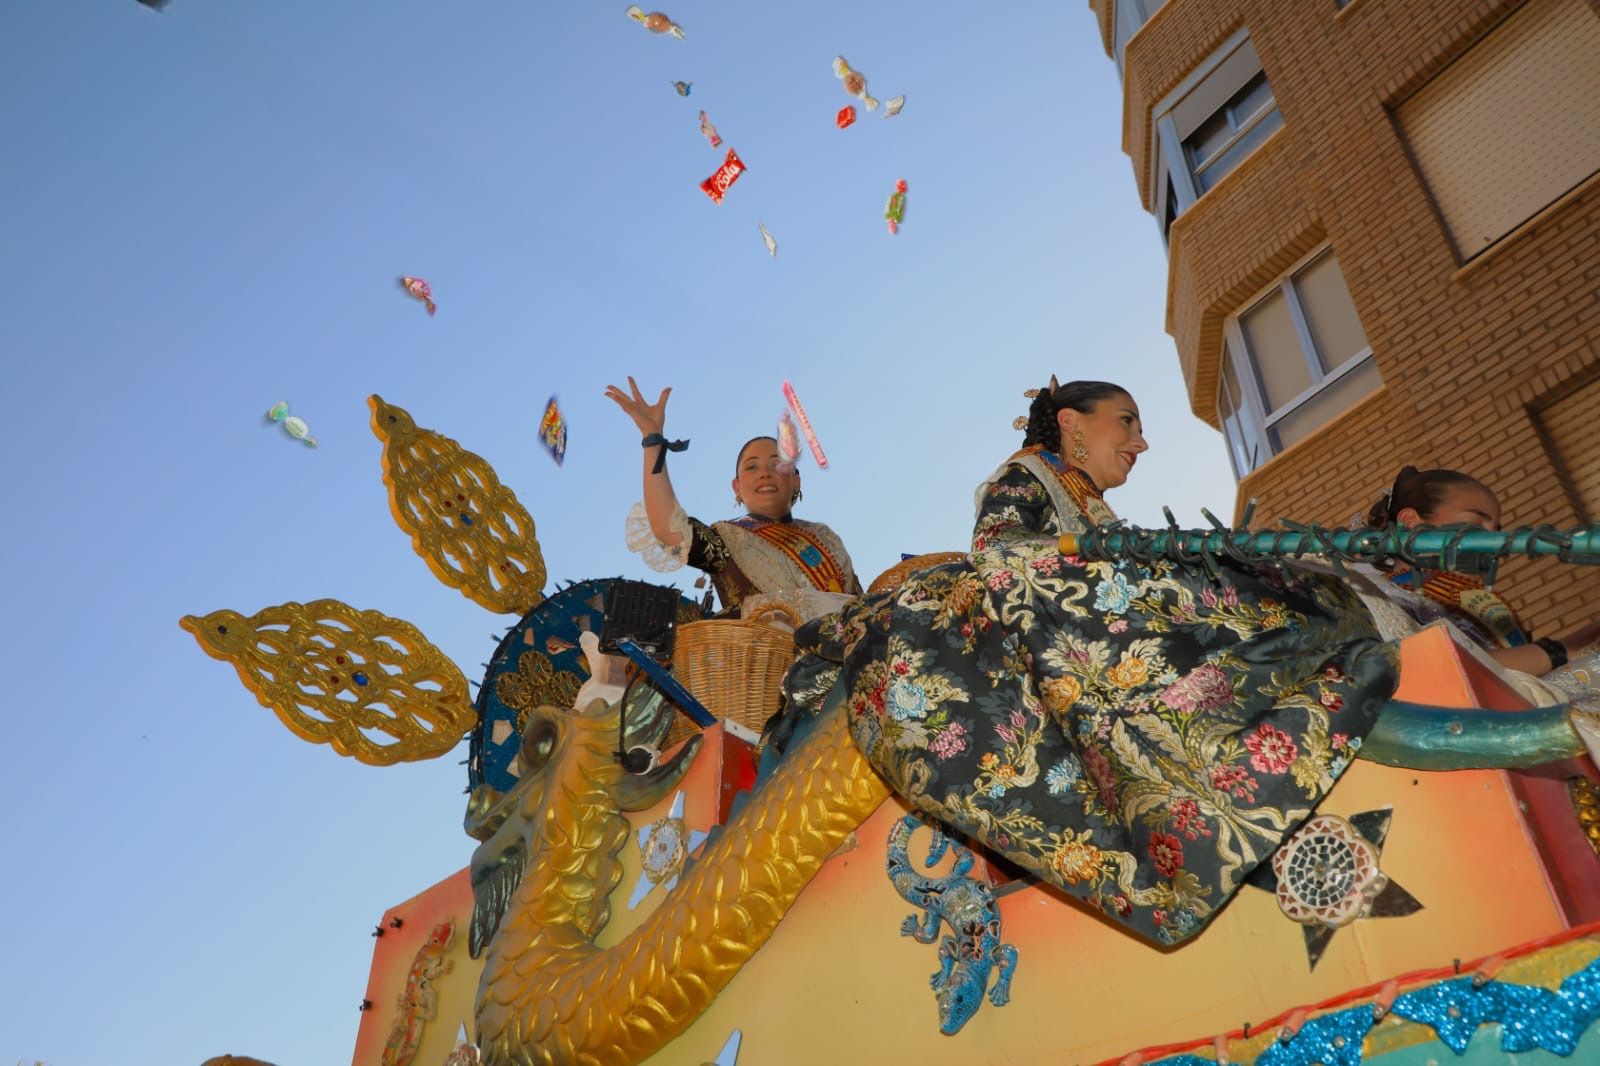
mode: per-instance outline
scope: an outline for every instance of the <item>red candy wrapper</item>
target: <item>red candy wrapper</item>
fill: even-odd
[[[403,276],[399,279],[401,288],[414,298],[424,303],[428,314],[432,317],[436,312],[436,305],[432,298],[431,287],[425,279],[419,277]]]
[[[746,169],[745,164],[738,157],[735,150],[730,148],[724,162],[713,175],[701,183],[701,187],[714,203],[720,204],[726,192]]]
[[[843,108],[836,114],[836,127],[843,130],[855,122],[857,117],[855,108],[851,105]]]

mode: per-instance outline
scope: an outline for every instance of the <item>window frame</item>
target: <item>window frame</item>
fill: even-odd
[[[1175,220],[1189,210],[1209,190],[1200,190],[1174,119],[1174,112],[1183,101],[1242,48],[1251,42],[1249,27],[1241,27],[1223,41],[1153,107],[1150,130],[1153,158],[1147,191],[1164,247],[1169,247],[1169,225],[1164,221],[1169,206],[1168,179],[1176,196]],[[1273,111],[1282,112],[1274,88],[1272,108],[1262,108],[1247,125],[1240,127],[1226,145],[1212,156],[1212,160],[1223,153]],[[1218,109],[1223,108],[1256,75],[1252,74],[1227,93]],[[1264,75],[1270,89],[1273,80],[1256,55],[1256,72]],[[1224,173],[1211,188],[1225,181],[1228,175]],[[1251,154],[1266,144],[1266,139]],[[1279,131],[1274,130],[1267,141]]]
[[[1338,257],[1330,242],[1325,241],[1306,254],[1228,315],[1223,324],[1223,358],[1240,390],[1240,403],[1234,415],[1241,421],[1241,440],[1237,444],[1230,440],[1228,450],[1238,480],[1260,469],[1288,448],[1275,445],[1275,427],[1348,375],[1374,361],[1370,337],[1365,346],[1332,370],[1325,372],[1294,281],[1324,256]],[[1244,336],[1242,319],[1276,293],[1282,295],[1312,384],[1269,413],[1265,408],[1265,396],[1256,358]],[[1248,451],[1252,443],[1260,460],[1247,470],[1240,470],[1235,450]],[[1217,412],[1219,423],[1224,423],[1221,400],[1225,386],[1219,371]],[[1367,330],[1361,323],[1364,338]]]
[[[1431,168],[1416,140],[1416,123],[1413,119],[1418,98],[1433,92],[1442,80],[1457,76],[1487,46],[1519,19],[1533,18],[1533,0],[1522,0],[1480,33],[1464,42],[1449,59],[1402,99],[1385,106],[1392,127],[1402,146],[1415,180],[1428,199],[1436,221],[1460,268],[1466,268],[1510,241],[1600,176],[1600,169],[1592,170],[1532,209],[1519,209],[1520,220],[1491,235],[1474,226],[1469,228],[1461,218],[1452,221],[1439,191],[1445,171]],[[1564,98],[1552,108],[1550,100],[1538,101],[1545,111],[1558,111],[1573,98],[1588,99],[1577,86],[1562,84],[1554,94]],[[1580,1],[1572,6],[1600,20],[1593,3]],[[1474,169],[1484,170],[1482,156],[1474,153]],[[1482,236],[1481,244],[1464,239],[1475,233]],[[1558,137],[1546,138],[1548,143],[1569,143]],[[1548,17],[1553,11],[1547,6],[1543,11]],[[1474,219],[1481,224],[1487,219]]]
[[[1271,114],[1278,113],[1280,124],[1282,120],[1275,92],[1272,93],[1270,105],[1263,105],[1240,124],[1232,112],[1232,101],[1259,77],[1271,92],[1271,83],[1263,69],[1240,86],[1213,115],[1220,114],[1226,115],[1233,130],[1229,139],[1202,161],[1194,161],[1192,153],[1185,143],[1184,158],[1192,179],[1199,185],[1203,172],[1216,163],[1232,149]],[[1225,178],[1224,174],[1214,180],[1218,183]]]

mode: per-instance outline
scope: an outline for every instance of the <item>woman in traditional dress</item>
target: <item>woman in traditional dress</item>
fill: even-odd
[[[1062,554],[1057,536],[1115,520],[1102,494],[1124,483],[1147,446],[1136,401],[1120,386],[1086,381],[1056,384],[1033,395],[1024,445],[981,486],[969,561],[921,571],[898,589],[800,629],[796,639],[809,653],[785,680],[791,702],[814,712],[844,704],[857,745],[907,802],[1106,913],[1153,943],[1175,943],[1191,937],[1314,809],[1347,765],[1397,681],[1397,655],[1381,639],[1360,599],[1341,581],[1281,568],[1247,569],[1222,560],[1217,580],[1164,561],[1097,563]]]
[[[736,504],[747,509],[745,516],[708,524],[688,516],[675,495],[665,463],[667,451],[685,449],[687,441],[668,441],[664,435],[665,409],[671,389],[664,389],[654,404],[647,403],[631,376],[627,392],[609,385],[605,393],[631,418],[643,436],[643,499],[629,511],[626,527],[627,544],[655,572],[673,572],[686,564],[709,574],[725,611],[748,617],[775,604],[790,608],[807,621],[838,610],[862,591],[842,541],[827,525],[793,518],[791,507],[801,499],[801,477],[791,464],[783,462],[774,437],[755,437],[739,451],[731,484]]]
[[[1411,568],[1399,562],[1386,571],[1390,595],[1421,625],[1444,617],[1502,667],[1538,678],[1558,691],[1554,694],[1600,711],[1600,618],[1559,637],[1533,638],[1512,608],[1475,575]],[[1365,518],[1370,527],[1431,525],[1439,526],[1462,525],[1499,530],[1502,510],[1494,492],[1469,474],[1447,469],[1420,470],[1409,465],[1401,470],[1390,488],[1371,508]]]

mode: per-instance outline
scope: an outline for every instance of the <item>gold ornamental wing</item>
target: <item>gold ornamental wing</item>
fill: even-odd
[[[233,664],[245,686],[294,733],[310,743],[330,743],[337,752],[373,766],[429,759],[448,753],[477,722],[463,673],[411,624],[375,611],[363,611],[336,600],[325,599],[303,604],[293,602],[267,607],[249,618],[229,609],[181,619],[180,626],[192,633],[208,656]]]
[[[393,516],[437,578],[485,608],[498,613],[523,614],[541,602],[547,572],[532,517],[484,459],[437,432],[417,427],[408,411],[370,396],[373,432],[383,443],[383,475]]]

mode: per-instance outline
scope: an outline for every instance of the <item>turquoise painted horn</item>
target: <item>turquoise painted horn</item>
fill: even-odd
[[[1568,704],[1517,711],[1502,711],[1448,708],[1391,700],[1383,708],[1372,731],[1362,741],[1358,757],[1384,765],[1428,771],[1532,768],[1583,754],[1587,750],[1570,722]]]

